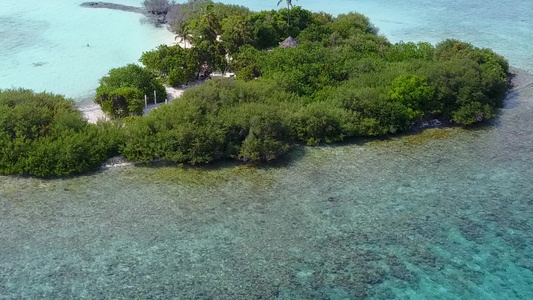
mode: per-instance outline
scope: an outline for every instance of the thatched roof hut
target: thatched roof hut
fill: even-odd
[[[291,48],[295,47],[299,45],[299,42],[295,40],[295,39],[290,36],[282,42],[279,43],[280,47],[282,48],[286,48],[290,47]]]

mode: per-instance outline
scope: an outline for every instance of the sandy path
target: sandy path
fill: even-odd
[[[109,116],[106,115],[101,109],[99,105],[95,104],[92,104],[84,106],[78,108],[89,122],[94,124],[98,122],[98,120],[110,120]],[[203,81],[196,81],[196,82],[183,86],[179,88],[172,87],[168,85],[164,85],[166,90],[168,103],[178,98],[188,89],[199,85],[203,83]],[[166,103],[159,103],[155,104],[149,104],[144,110],[144,116],[151,111]]]
[[[90,104],[92,105],[82,106],[84,107],[79,107],[79,109],[82,113],[89,123],[93,123],[94,124],[98,122],[98,120],[109,120],[109,118],[101,109],[99,105],[95,104]]]

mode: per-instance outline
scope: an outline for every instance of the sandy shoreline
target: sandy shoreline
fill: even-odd
[[[110,120],[110,117],[105,114],[102,110],[98,104],[92,103],[91,104],[78,107],[78,108],[82,113],[86,120],[90,123],[96,124],[100,120]],[[202,81],[198,81],[191,84],[183,86],[179,88],[172,87],[168,85],[164,85],[166,90],[168,103],[178,98],[188,89],[196,86],[203,83]],[[155,104],[149,104],[145,107],[143,115],[145,115],[154,109],[155,109],[166,103],[159,103]]]
[[[148,104],[143,111],[143,115],[147,114],[151,111],[161,106],[161,105],[169,103],[176,99],[180,98],[186,90],[200,85],[204,83],[204,80],[198,80],[187,84],[189,85],[184,85],[178,88],[171,86],[167,84],[163,84],[166,90],[167,96],[167,102],[154,104]],[[92,103],[78,106],[78,108],[82,113],[86,120],[90,123],[96,124],[100,120],[110,120],[111,118],[104,113],[98,104]],[[224,74],[212,74],[213,77],[229,77],[234,76],[234,73],[228,73]]]
[[[204,80],[198,80],[187,84],[189,85],[184,85],[178,88],[171,86],[167,84],[163,84],[166,90],[167,96],[167,102],[154,104],[148,104],[143,111],[143,115],[147,114],[151,111],[161,106],[161,105],[169,103],[176,99],[180,98],[186,90],[200,85],[204,83]],[[96,124],[100,120],[110,120],[111,118],[104,113],[98,104],[92,103],[90,104],[82,105],[77,108],[82,112],[82,113],[85,118],[90,123]],[[217,73],[213,73],[211,77],[233,77],[235,73],[230,72],[223,74]]]
[[[96,124],[100,120],[110,120],[110,117],[105,114],[101,109],[100,106],[94,103],[84,104],[78,106],[78,108],[82,113],[86,120],[90,123]],[[198,81],[187,85],[185,85],[179,88],[177,88],[164,84],[166,91],[167,95],[167,99],[169,103],[175,99],[179,98],[188,88],[194,87],[202,83],[202,81]],[[186,43],[178,36],[174,36],[172,41],[169,41],[168,45],[173,46],[178,45],[183,48],[189,48],[191,47],[190,43]],[[145,115],[154,109],[166,103],[158,103],[156,104],[149,104],[144,110],[143,116]]]

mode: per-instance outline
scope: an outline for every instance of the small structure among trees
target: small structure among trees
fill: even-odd
[[[278,44],[282,48],[293,48],[298,46],[299,44],[299,42],[295,40],[295,39],[290,36],[288,38]]]

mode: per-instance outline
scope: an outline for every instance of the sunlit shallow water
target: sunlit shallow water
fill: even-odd
[[[160,44],[173,42],[173,35],[165,28],[156,28],[143,22],[145,18],[139,14],[103,9],[82,8],[78,5],[84,1],[72,0],[44,0],[40,1],[24,0],[2,0],[0,10],[0,89],[15,87],[23,87],[33,89],[39,92],[44,90],[65,95],[80,101],[92,96],[100,78],[112,68],[137,62],[143,51],[149,50]],[[120,0],[115,2],[139,6],[141,1],[131,0]]]
[[[460,128],[427,130],[421,134],[382,140],[354,140],[347,144],[328,147],[294,149],[283,162],[260,169],[224,164],[205,169],[127,167],[106,170],[80,177],[51,180],[0,177],[0,299],[63,299],[67,298],[108,299],[158,298],[197,299],[413,299],[533,299],[532,167],[533,155],[533,78],[523,73],[516,78],[517,88],[508,98],[505,106],[495,123],[466,130]],[[436,38],[412,27],[403,40],[418,35],[423,39]],[[397,20],[404,11],[408,22],[416,14],[408,9],[397,10]],[[385,1],[380,6],[385,12],[399,7]],[[434,13],[435,18],[454,20],[455,15]],[[511,58],[526,55],[525,50],[516,47]],[[482,44],[482,40],[471,37],[472,42]],[[430,14],[431,8],[418,15]]]

